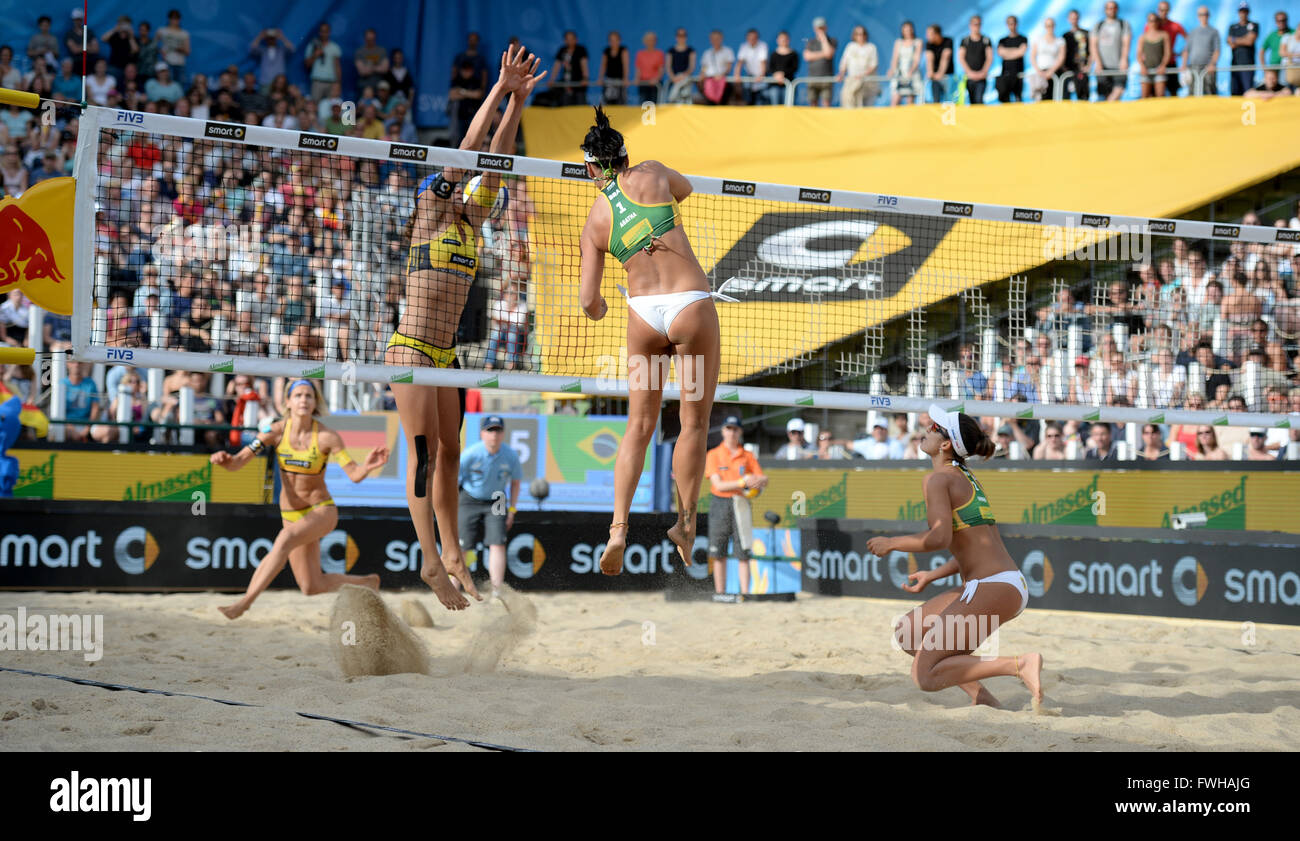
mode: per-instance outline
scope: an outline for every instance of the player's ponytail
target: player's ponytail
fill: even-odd
[[[627,166],[628,158],[623,136],[611,126],[608,117],[600,106],[595,107],[595,124],[588,132],[581,147],[585,154],[586,160],[597,164],[603,170],[621,169]]]
[[[991,458],[997,450],[997,443],[989,437],[975,420],[968,415],[959,414],[959,426],[963,444],[967,452],[972,455],[977,455],[985,459]]]

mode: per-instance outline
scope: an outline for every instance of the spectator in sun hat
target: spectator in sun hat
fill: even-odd
[[[184,91],[179,83],[172,79],[170,66],[165,62],[159,61],[155,66],[155,77],[146,82],[145,89],[146,98],[151,102],[165,101],[172,104],[184,97]]]
[[[801,418],[792,418],[787,424],[787,443],[777,450],[774,457],[778,459],[793,460],[808,459],[814,457],[814,452],[805,439],[805,424]]]

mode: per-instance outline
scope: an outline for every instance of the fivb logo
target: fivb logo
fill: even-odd
[[[82,779],[78,771],[72,771],[68,778],[56,778],[50,782],[51,798],[49,803],[51,812],[126,812],[131,814],[134,822],[148,821],[151,816],[151,778],[101,778],[89,777]]]
[[[1045,226],[1043,256],[1047,260],[1122,261],[1139,263],[1144,266],[1150,265],[1152,225],[1148,224],[1138,226],[1112,225],[1110,216],[1083,215],[1077,225],[1071,215],[1066,217],[1064,226]],[[1106,229],[1105,233],[1085,229]]]

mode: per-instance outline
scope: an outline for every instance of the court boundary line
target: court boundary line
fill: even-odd
[[[284,708],[218,698],[189,693],[132,686],[127,684],[114,684],[87,678],[81,678],[0,666],[0,672],[5,672],[56,679],[76,684],[116,691],[128,691],[143,694],[190,698],[208,701],[230,706],[237,706],[271,710],[286,710]],[[307,719],[331,722],[348,727],[384,731],[406,736],[435,739],[469,745],[480,749],[498,752],[539,752],[534,749],[507,746],[470,739],[414,731],[388,726],[356,721],[320,714],[291,710],[294,714]]]

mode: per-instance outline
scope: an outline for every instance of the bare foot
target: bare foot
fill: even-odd
[[[228,619],[233,620],[239,618],[247,610],[247,606],[240,602],[226,606],[219,606],[218,609]]]
[[[986,688],[981,685],[976,696],[972,699],[972,705],[983,705],[998,709],[1003,708],[1000,703]]]
[[[1043,701],[1043,693],[1041,685],[1041,673],[1043,666],[1043,658],[1041,654],[1032,653],[1025,655],[1020,655],[1015,658],[1018,670],[1018,674],[1022,681],[1031,693],[1032,705],[1036,712]]]
[[[693,552],[696,535],[696,512],[692,510],[679,516],[678,522],[667,530],[667,536],[677,547],[680,556],[686,566],[691,566],[691,557]]]
[[[431,566],[425,565],[421,570],[420,576],[431,588],[444,607],[449,610],[462,610],[468,607],[469,603],[454,586],[445,569],[440,566]]]
[[[600,567],[603,574],[612,576],[621,574],[623,563],[623,558],[626,542],[627,524],[615,524],[610,527],[610,537],[600,561]]]
[[[455,577],[460,583],[463,590],[477,601],[482,602],[483,598],[478,592],[473,581],[472,576],[457,546],[456,553],[444,553],[441,560],[447,574]]]

